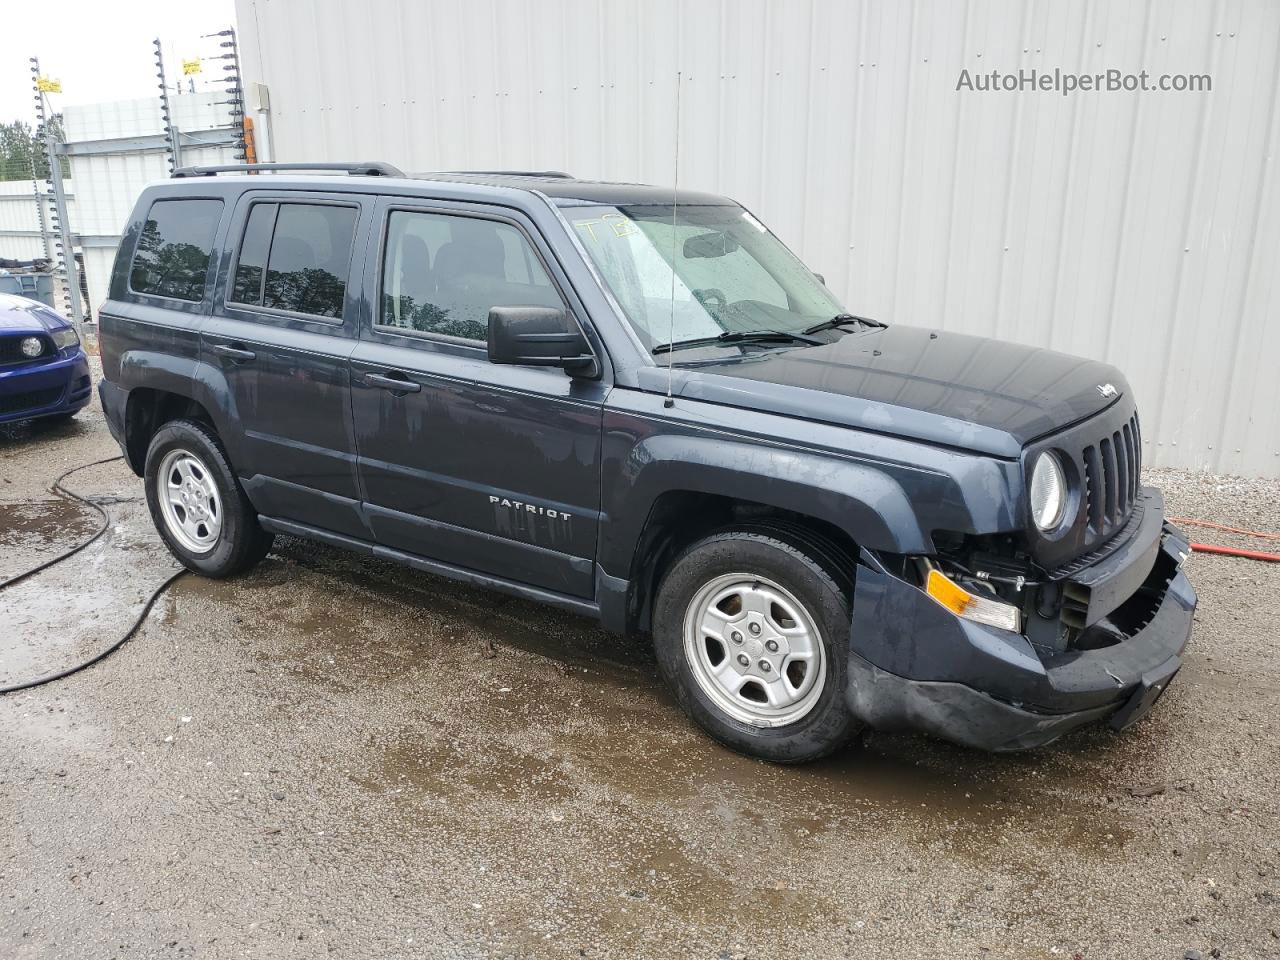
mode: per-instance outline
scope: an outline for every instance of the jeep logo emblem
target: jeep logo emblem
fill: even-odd
[[[1103,398],[1109,399],[1117,396],[1118,392],[1117,388],[1111,383],[1098,384],[1096,389]]]

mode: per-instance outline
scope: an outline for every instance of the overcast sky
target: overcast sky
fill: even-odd
[[[61,80],[64,93],[50,95],[55,111],[67,105],[158,95],[152,40],[159,36],[164,46],[166,74],[172,86],[182,74],[181,60],[221,53],[216,40],[200,37],[234,25],[234,0],[61,0],[56,4],[23,3],[18,0],[6,0],[0,32],[0,123],[20,119],[34,124],[34,109],[29,58],[38,56],[43,74]],[[208,62],[197,79],[197,89],[213,85],[210,78],[222,74],[222,62]]]

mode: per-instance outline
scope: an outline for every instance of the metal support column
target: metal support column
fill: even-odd
[[[30,58],[37,119],[37,131],[44,144],[48,168],[48,198],[52,203],[52,228],[57,231],[58,237],[52,245],[56,250],[55,267],[63,286],[64,307],[79,335],[84,336],[84,313],[78,264],[75,258],[62,175],[61,155],[53,118],[40,85],[40,71],[38,58]],[[43,202],[38,204],[43,235],[47,238],[49,230]],[[46,238],[46,251],[51,246]],[[33,175],[37,172],[33,164]]]
[[[208,38],[225,38],[220,40],[219,47],[229,52],[202,59],[213,60],[227,60],[232,61],[223,66],[224,76],[214,78],[214,82],[228,83],[228,100],[215,102],[228,105],[234,129],[237,150],[236,159],[248,162],[249,143],[246,135],[245,114],[245,100],[236,33],[234,28],[229,28],[204,36]]]
[[[162,119],[168,144],[167,157],[170,175],[180,164],[180,147],[176,129],[173,125],[165,73],[161,41],[157,37],[153,42],[154,46],[160,97]]]
[[[84,315],[79,270],[73,247],[61,169],[61,154],[51,125],[46,126],[46,148],[50,166],[51,181],[60,239],[64,277],[72,320],[78,334],[83,337]]]

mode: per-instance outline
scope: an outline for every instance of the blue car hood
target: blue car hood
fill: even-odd
[[[0,294],[0,333],[10,334],[21,333],[48,333],[70,325],[64,319],[44,304],[28,298],[9,294]]]

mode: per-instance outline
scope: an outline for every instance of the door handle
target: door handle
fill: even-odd
[[[228,358],[238,362],[247,362],[255,359],[256,355],[253,351],[224,344],[216,344],[211,347],[211,351],[216,355]]]
[[[396,392],[407,393],[421,392],[421,384],[407,379],[403,379],[393,376],[387,376],[376,374],[367,374],[364,379],[367,385]]]

